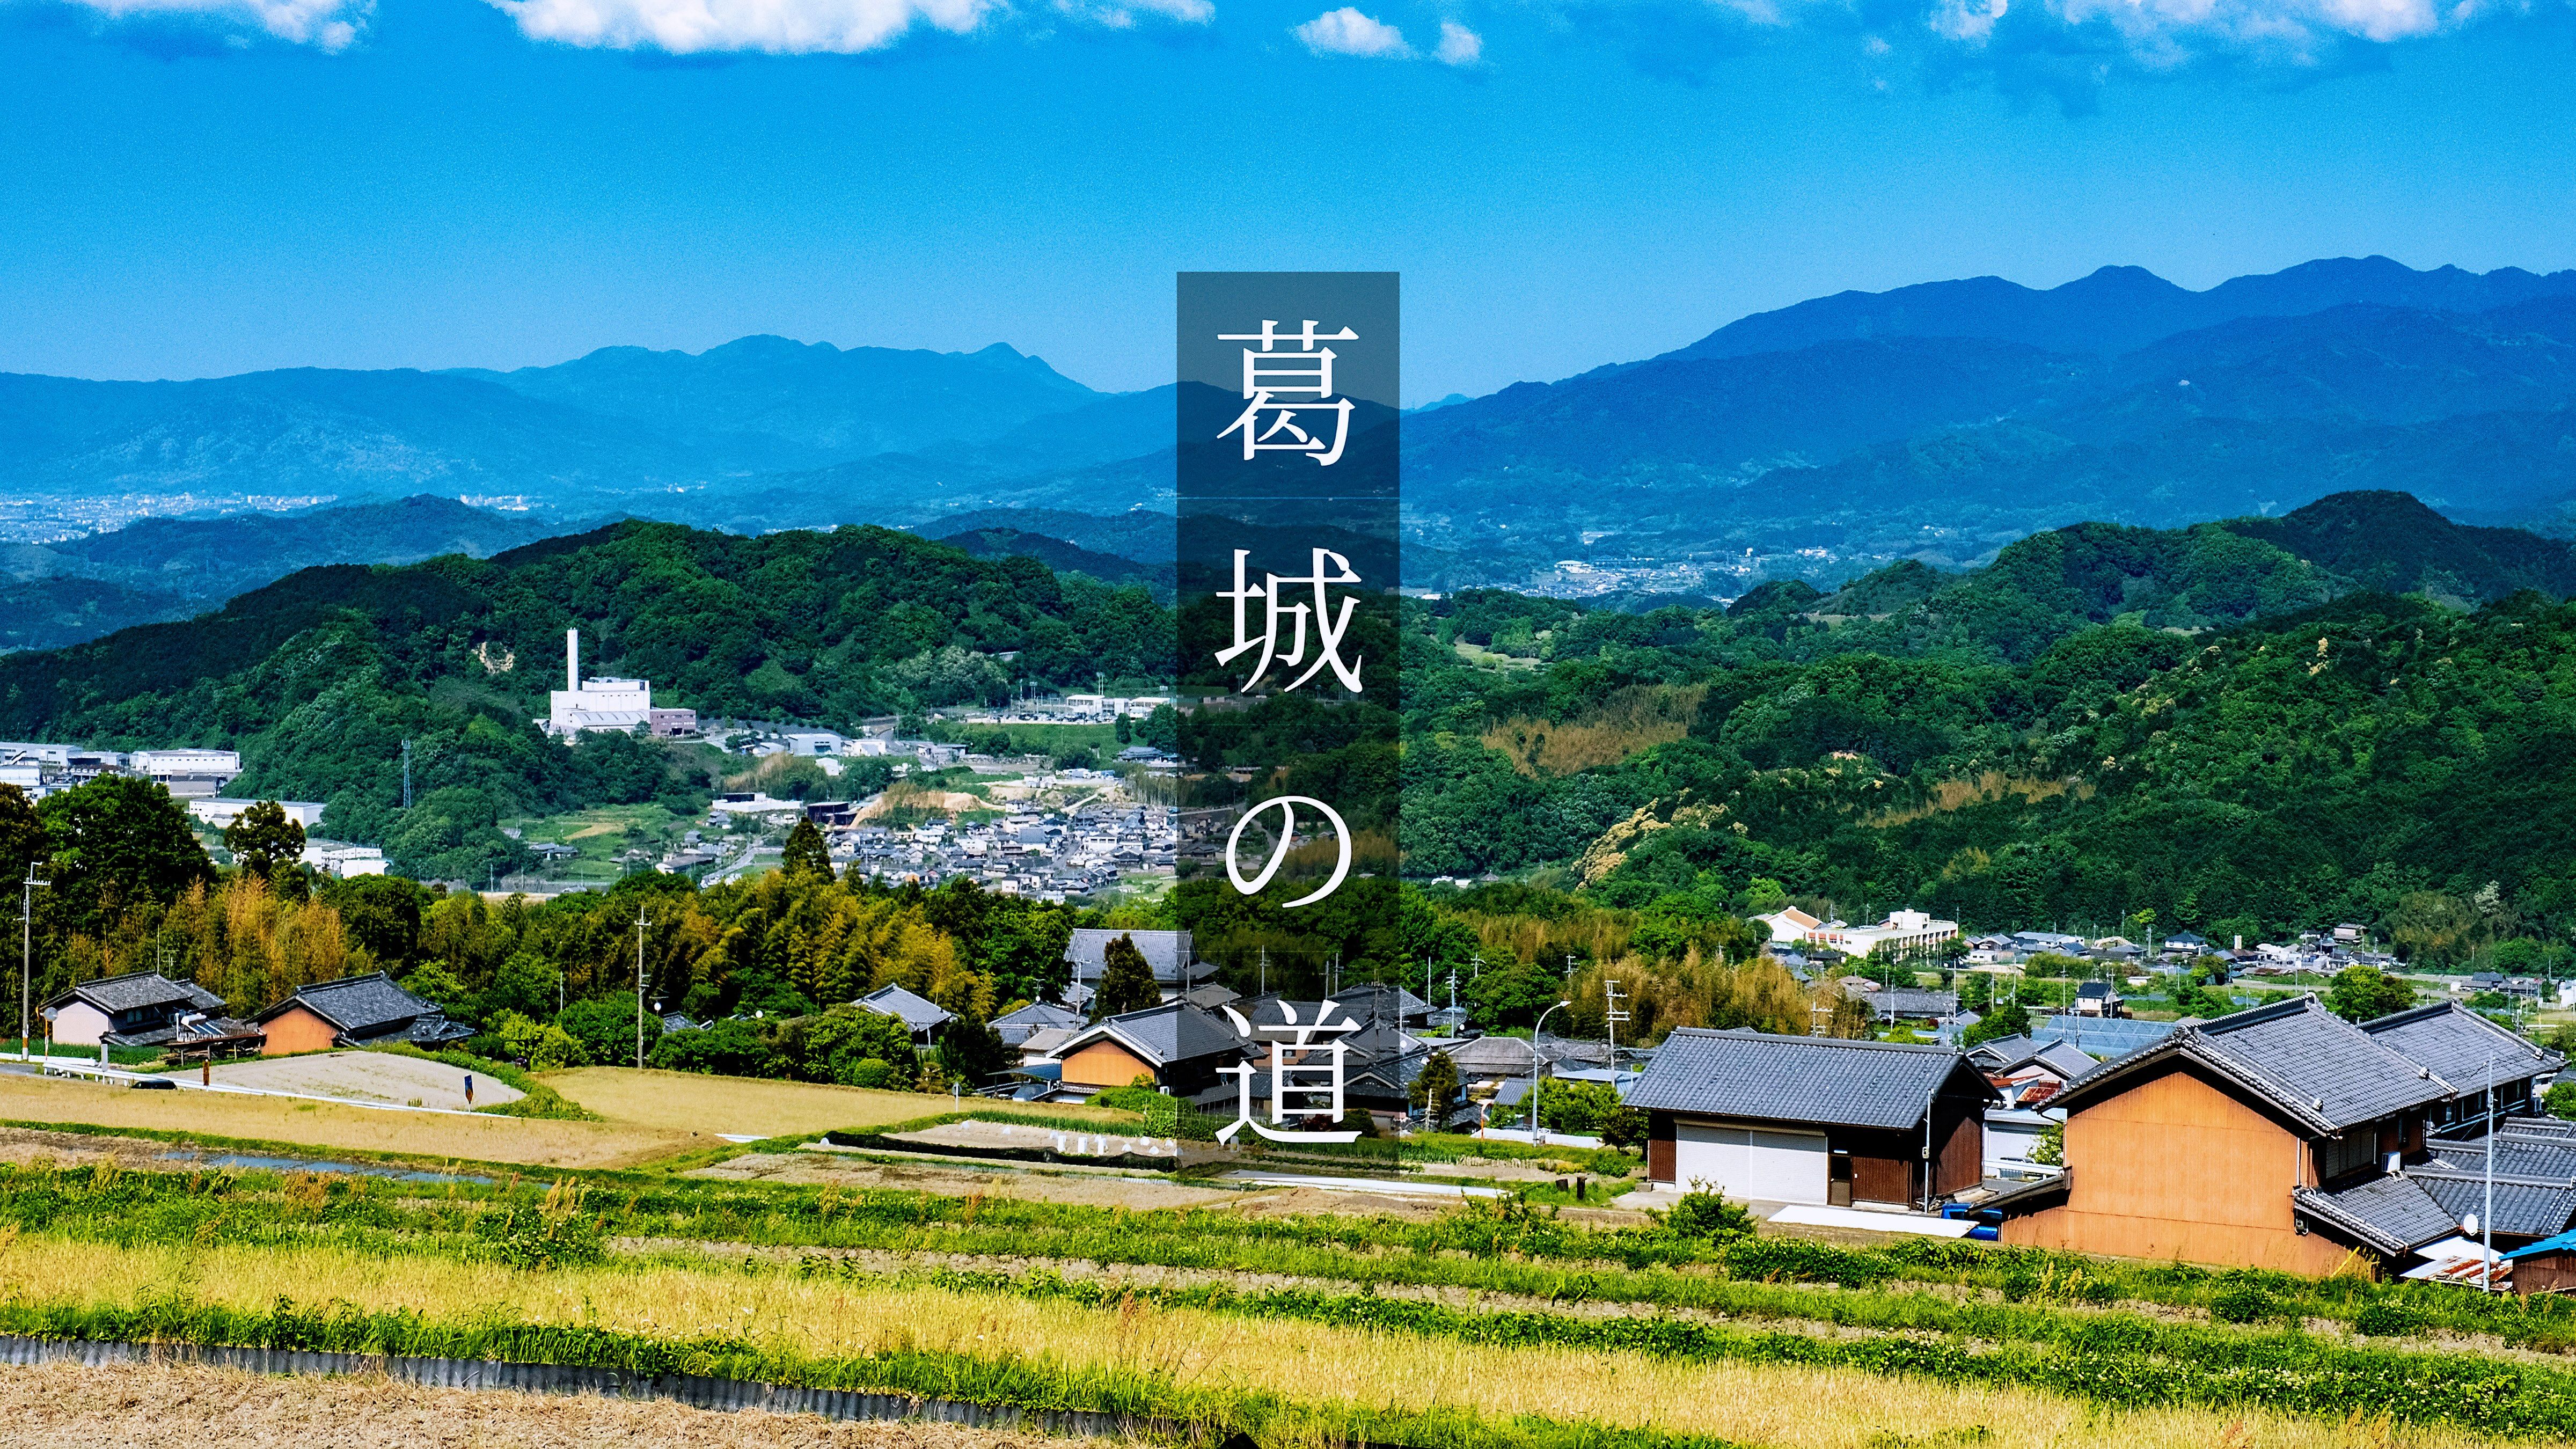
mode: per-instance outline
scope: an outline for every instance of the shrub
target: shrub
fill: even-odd
[[[2414,1332],[2420,1325],[2420,1315],[2407,1305],[2383,1297],[2364,1305],[2353,1320],[2356,1332],[2368,1336],[2401,1336]]]
[[[1887,1254],[1866,1250],[1847,1249],[1807,1239],[1745,1237],[1728,1244],[1723,1255],[1728,1274],[1740,1278],[1834,1283],[1847,1288],[1868,1288],[1895,1276],[1898,1265]]]
[[[1755,1231],[1755,1221],[1747,1207],[1727,1200],[1722,1194],[1695,1180],[1692,1187],[1673,1208],[1658,1215],[1661,1225],[1676,1236],[1697,1241],[1729,1242],[1750,1236]]]
[[[596,1220],[572,1214],[555,1215],[530,1207],[512,1207],[483,1213],[475,1222],[475,1234],[486,1252],[496,1261],[517,1269],[536,1271],[595,1264],[604,1258],[603,1234]]]
[[[893,1065],[881,1058],[871,1057],[858,1062],[849,1070],[848,1079],[850,1085],[864,1088],[889,1089],[896,1085],[896,1074]]]
[[[2270,1293],[2257,1284],[2240,1282],[2226,1287],[2210,1299],[2209,1308],[2213,1317],[2226,1322],[2244,1324],[2256,1322],[2275,1312],[2275,1301]]]

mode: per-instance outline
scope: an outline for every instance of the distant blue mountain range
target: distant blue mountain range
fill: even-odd
[[[1535,562],[1609,552],[1663,556],[1817,549],[1839,561],[1908,557],[1965,565],[2030,532],[2086,519],[2154,525],[2285,511],[2345,489],[2402,489],[2462,520],[2568,531],[2576,519],[2576,272],[2415,270],[2373,258],[2321,261],[2192,292],[2135,268],[2110,268],[2046,291],[1989,277],[1822,298],[1735,321],[1662,356],[1413,411],[1404,418],[1407,515],[1419,552],[1510,579]],[[117,383],[0,375],[0,496],[38,499],[149,492],[327,495],[348,503],[419,495],[519,495],[557,521],[621,512],[745,530],[877,520],[945,534],[940,518],[1038,507],[1103,517],[1170,505],[1173,390],[1105,395],[1006,345],[965,353],[848,348],[753,336],[696,355],[612,347],[557,366],[496,372],[290,370],[200,381]]]

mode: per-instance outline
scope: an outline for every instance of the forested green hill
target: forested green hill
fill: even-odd
[[[585,672],[650,678],[658,702],[736,718],[848,720],[909,705],[945,705],[1005,695],[1016,677],[1087,686],[1098,677],[1169,678],[1170,617],[1142,591],[1055,575],[1030,558],[981,559],[907,534],[869,527],[742,537],[632,521],[478,560],[453,555],[406,567],[335,566],[305,570],[197,620],[139,628],[65,650],[0,658],[0,735],[118,746],[233,745],[245,752],[242,793],[328,801],[330,833],[386,843],[404,867],[426,875],[478,876],[516,850],[494,827],[505,816],[685,793],[704,782],[674,778],[666,752],[640,741],[589,736],[576,748],[543,739],[530,725],[562,678],[563,630],[583,630]],[[418,808],[395,821],[404,740],[411,740]]]
[[[2510,917],[2576,926],[2576,667],[2576,617],[2563,544],[2426,523],[2402,494],[2333,499],[2285,519],[2163,533],[2088,525],[2024,540],[1983,573],[1947,580],[1920,569],[1886,570],[1824,599],[1797,585],[1756,590],[1730,609],[1619,615],[1497,594],[1465,594],[1418,610],[1408,678],[1407,867],[1425,875],[1571,862],[1598,896],[1640,906],[1682,890],[1714,909],[1741,909],[1783,893],[1824,897],[1851,918],[1912,903],[1984,928],[2110,926],[2140,910],[2216,937],[2351,919],[2465,939]],[[1459,642],[1543,666],[1499,669],[1460,656]],[[2434,597],[2355,591],[2361,570]],[[2335,547],[2330,568],[2287,551],[2321,539]]]

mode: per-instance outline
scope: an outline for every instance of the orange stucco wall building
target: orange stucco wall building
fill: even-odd
[[[2005,1243],[2123,1256],[2270,1268],[2314,1276],[2328,1274],[2359,1260],[2346,1246],[2301,1230],[2294,1218],[2292,1188],[2316,1185],[2309,1144],[2235,1094],[2180,1067],[2072,1114],[2066,1124],[2065,1161],[2082,1166],[2072,1174],[2065,1204],[2004,1222],[1999,1233]]]
[[[1157,1074],[1151,1066],[1112,1041],[1103,1040],[1091,1043],[1062,1060],[1061,1078],[1065,1085],[1106,1089],[1127,1087],[1140,1075],[1152,1078]]]
[[[338,1030],[318,1015],[297,1004],[264,1023],[266,1036],[261,1055],[274,1056],[330,1049],[334,1044]]]

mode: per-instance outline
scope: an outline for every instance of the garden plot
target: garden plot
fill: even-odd
[[[305,1056],[251,1059],[216,1064],[211,1071],[216,1084],[320,1097],[461,1110],[470,1108],[464,1096],[465,1070],[434,1061],[384,1052],[356,1050]],[[475,1073],[473,1107],[489,1107],[517,1100],[525,1094],[483,1073]]]

